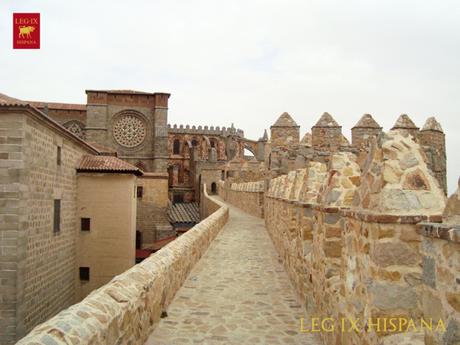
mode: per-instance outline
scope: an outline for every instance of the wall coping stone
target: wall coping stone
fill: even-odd
[[[452,225],[453,224],[436,223],[424,222],[418,224],[416,230],[420,235],[431,238],[443,239],[444,240],[455,243],[460,243],[460,225],[456,224]]]
[[[295,204],[300,207],[313,209],[330,213],[336,213],[340,212],[343,216],[357,219],[368,222],[379,223],[387,223],[410,224],[416,224],[422,222],[442,223],[442,214],[429,216],[425,215],[396,215],[380,214],[363,211],[352,210],[348,208],[332,207],[324,206],[316,204],[306,203],[293,200],[288,200],[278,197],[270,196],[266,196],[267,198],[272,199],[290,204]]]

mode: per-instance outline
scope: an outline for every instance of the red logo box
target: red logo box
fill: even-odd
[[[40,13],[13,13],[13,49],[40,49]]]

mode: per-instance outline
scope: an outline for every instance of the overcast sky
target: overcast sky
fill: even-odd
[[[407,113],[420,128],[428,116],[435,116],[441,123],[447,135],[449,193],[455,189],[460,172],[459,150],[460,146],[460,2],[456,0],[361,0],[312,1],[304,0],[200,0],[125,1],[103,0],[55,1],[3,0],[0,4],[0,92],[22,99],[85,103],[85,89],[129,89],[171,92],[169,123],[228,126],[232,123],[245,131],[247,137],[258,139],[283,111],[289,112],[301,127],[301,135],[308,131],[324,111],[330,112],[343,127],[343,133],[350,138],[350,129],[364,113],[370,113],[388,131],[401,113]],[[12,12],[41,12],[41,50],[12,50]]]

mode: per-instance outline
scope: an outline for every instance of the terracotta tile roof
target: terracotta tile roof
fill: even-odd
[[[193,202],[189,203],[178,203],[174,204],[169,207],[168,214],[171,223],[196,223],[200,222],[200,215],[199,206],[197,202]]]
[[[9,96],[4,94],[0,93],[0,104],[6,104],[11,105],[20,104],[24,104],[24,102],[20,100]]]
[[[17,99],[4,94],[0,94],[0,104],[16,105],[20,104],[21,105],[26,105],[28,104],[32,106],[41,110],[46,106],[50,109],[73,110],[86,111],[86,105],[84,104],[57,103],[55,102],[46,102],[30,101]]]
[[[85,155],[80,161],[77,167],[77,171],[82,172],[95,172],[118,173],[132,173],[139,176],[143,174],[140,169],[114,156],[107,156]]]
[[[40,110],[27,103],[22,103],[22,101],[14,102],[14,99],[0,99],[0,108],[13,108],[22,109],[36,118],[48,125],[52,128],[59,131],[59,132],[72,140],[76,141],[79,145],[83,145],[92,152],[99,154],[98,149],[88,143],[73,133],[66,129],[66,128],[56,121]]]
[[[157,251],[169,243],[173,241],[177,238],[176,236],[172,236],[154,242],[152,247],[151,248],[152,251],[155,252]]]
[[[71,110],[86,111],[86,106],[87,105],[83,104],[61,103],[51,102],[27,101],[23,101],[35,107],[42,109],[46,107],[47,105],[48,109],[64,110]]]

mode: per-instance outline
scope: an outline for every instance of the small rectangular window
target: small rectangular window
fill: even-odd
[[[54,202],[54,218],[53,231],[56,233],[60,231],[61,215],[61,200],[57,199],[55,199]]]
[[[88,267],[79,267],[79,271],[80,281],[89,281],[90,279],[90,268]]]
[[[142,198],[143,196],[143,186],[137,186],[137,198]]]
[[[61,160],[62,148],[59,146],[57,146],[57,165],[60,166],[61,164]]]
[[[90,218],[81,218],[81,231],[90,231]]]

